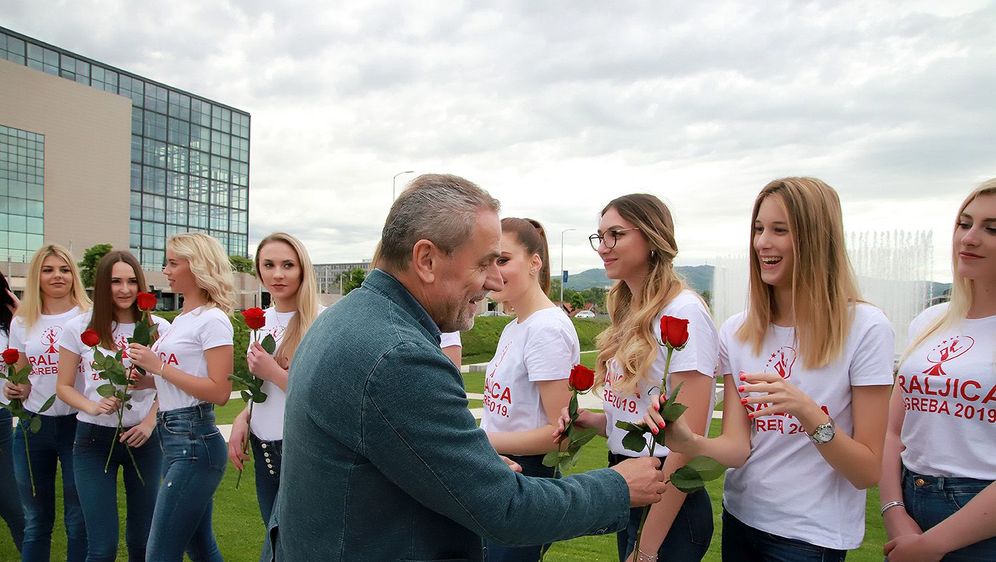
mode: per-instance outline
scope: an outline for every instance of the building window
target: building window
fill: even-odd
[[[44,236],[43,204],[44,190],[44,135],[28,131],[0,125],[0,260],[26,262],[37,248],[43,244]]]

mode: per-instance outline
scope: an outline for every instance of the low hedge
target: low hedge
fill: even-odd
[[[487,362],[495,355],[499,337],[506,324],[514,319],[513,317],[500,317],[477,317],[473,328],[461,334],[463,348],[462,353],[465,363]],[[236,373],[247,374],[246,351],[249,342],[250,332],[240,314],[230,316],[234,329],[234,369]],[[595,338],[610,324],[606,318],[596,318],[594,319],[571,319],[578,333],[582,350],[595,349]],[[180,311],[158,311],[154,314],[172,322]]]

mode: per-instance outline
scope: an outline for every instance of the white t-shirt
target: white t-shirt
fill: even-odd
[[[76,387],[82,379],[83,385],[82,394],[91,401],[98,402],[103,398],[97,391],[98,387],[108,383],[95,372],[92,366],[94,358],[92,348],[84,345],[80,339],[82,332],[86,330],[93,314],[88,312],[80,315],[68,322],[60,341],[60,346],[80,357],[80,369]],[[132,391],[129,403],[133,408],[124,410],[122,421],[124,427],[132,427],[143,421],[154,403],[156,391],[152,389]],[[122,362],[127,369],[131,364],[127,354],[127,340],[134,334],[135,323],[119,324],[115,323],[111,338],[122,351]],[[78,420],[88,423],[108,427],[117,427],[117,413],[94,416],[80,410],[77,415]],[[160,334],[169,328],[169,322],[154,315],[152,320],[158,325]],[[102,354],[111,355],[117,352],[98,346]]]
[[[449,332],[447,333],[441,333],[440,338],[440,347],[443,348],[451,347],[453,346],[462,347],[462,343],[461,339],[460,332]]]
[[[263,403],[254,404],[251,421],[251,432],[263,441],[275,441],[282,440],[283,434],[283,423],[286,399],[286,393],[275,384],[265,380],[262,385],[263,392],[267,394],[267,398]],[[268,334],[273,336],[276,344],[275,349],[279,349],[288,324],[295,315],[297,311],[283,312],[277,312],[275,308],[271,307],[265,311],[265,326],[259,330],[259,336],[260,342]],[[319,313],[326,308],[320,306]]]
[[[505,326],[499,340],[495,356],[487,366],[484,393],[484,407],[480,427],[486,431],[511,432],[532,430],[549,424],[536,382],[568,379],[573,366],[580,362],[580,344],[573,324],[558,306],[536,311],[522,322],[512,321]]]
[[[818,451],[797,419],[788,415],[770,415],[752,420],[750,457],[742,467],[727,471],[724,490],[724,506],[735,517],[753,528],[827,548],[845,550],[857,548],[862,542],[865,526],[866,491],[855,488],[845,477],[830,466]],[[771,325],[765,336],[760,354],[755,355],[751,345],[738,339],[736,333],[745,318],[745,312],[735,315],[725,322],[720,331],[720,372],[727,376],[738,376],[743,373],[777,373],[800,388],[834,419],[837,434],[853,435],[852,386],[892,385],[894,333],[884,314],[873,306],[861,303],[854,308],[854,314],[841,357],[821,369],[806,369],[798,353],[794,328]]]
[[[56,394],[59,352],[59,342],[66,325],[82,312],[78,306],[64,313],[55,315],[41,315],[31,328],[27,330],[22,317],[14,317],[10,333],[10,347],[27,356],[32,371],[29,377],[32,387],[24,406],[28,411],[36,413],[50,397]],[[51,408],[42,414],[48,416],[63,416],[76,413],[76,410],[57,397]],[[78,378],[77,385],[78,390],[82,388]]]
[[[217,347],[233,345],[233,327],[227,315],[216,307],[205,308],[203,306],[177,316],[169,328],[157,341],[152,348],[161,360],[189,375],[204,378],[208,378],[207,363],[204,352]],[[167,411],[199,405],[201,401],[178,388],[160,376],[156,376],[155,381],[158,393],[160,411]]]
[[[656,339],[661,341],[660,320],[665,315],[689,320],[688,330],[689,336],[687,343],[681,350],[673,352],[670,365],[670,373],[696,371],[711,378],[715,377],[718,360],[718,345],[717,332],[712,319],[702,300],[691,290],[686,289],[677,295],[653,320],[653,332]],[[609,450],[614,454],[633,457],[650,455],[647,448],[641,454],[625,448],[621,443],[627,432],[616,427],[616,421],[620,420],[635,423],[641,422],[650,405],[660,397],[659,387],[665,370],[667,348],[659,345],[657,355],[647,376],[640,382],[636,393],[622,393],[615,387],[623,377],[616,359],[611,360],[607,366],[606,380],[602,390]],[[654,457],[665,457],[670,450],[665,447],[655,446]],[[667,383],[668,393],[673,386],[670,379]],[[705,415],[710,416],[712,399]],[[678,402],[682,401],[679,393]]]
[[[996,480],[996,315],[977,319],[963,319],[953,326],[934,334],[910,353],[899,369],[898,382],[902,391],[905,410],[901,439],[906,448],[901,455],[904,465],[915,473],[936,476],[973,478],[983,480]],[[909,333],[911,340],[921,334],[932,321],[945,313],[948,303],[926,309],[911,324]]]

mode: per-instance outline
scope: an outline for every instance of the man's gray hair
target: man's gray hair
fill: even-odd
[[[475,184],[456,175],[426,174],[415,178],[393,204],[383,229],[379,253],[379,265],[400,271],[406,270],[411,259],[413,246],[420,240],[428,239],[449,255],[460,245],[469,239],[479,211],[499,212],[500,202]]]

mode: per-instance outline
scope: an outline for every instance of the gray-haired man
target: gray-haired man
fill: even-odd
[[[503,285],[495,262],[499,256],[500,227],[497,201],[471,182],[455,176],[427,175],[418,177],[393,205],[383,230],[378,266],[362,286],[319,317],[300,346],[292,366],[285,421],[281,487],[268,533],[277,560],[482,560],[481,536],[508,544],[540,544],[581,535],[612,532],[626,527],[630,507],[658,501],[664,486],[655,458],[638,459],[605,469],[555,480],[524,477],[511,471],[495,452],[469,412],[460,373],[439,349],[439,332],[472,328],[478,301]]]

